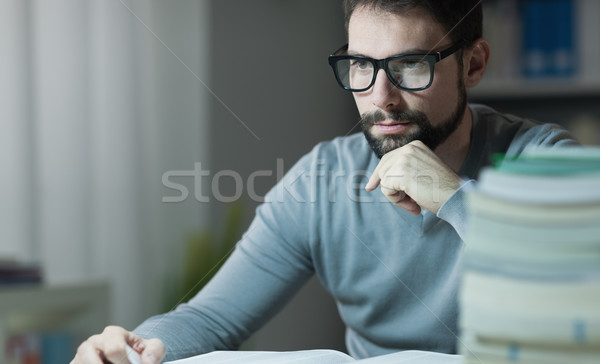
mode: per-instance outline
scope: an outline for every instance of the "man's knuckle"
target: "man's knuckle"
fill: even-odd
[[[80,355],[84,352],[87,345],[90,345],[88,341],[83,341],[77,348],[76,352],[79,356]]]
[[[414,156],[418,151],[418,146],[417,146],[413,144],[410,144],[405,147],[407,147],[405,150],[405,155],[410,156]]]
[[[118,326],[113,325],[109,325],[108,327],[107,325],[103,331],[103,334],[110,335],[112,336],[124,333],[124,329]]]
[[[116,357],[120,355],[124,355],[125,353],[125,349],[123,345],[123,347],[112,345],[110,345],[103,350],[105,356],[112,358],[112,357]]]
[[[76,357],[82,357],[89,350],[94,348],[94,346],[91,342],[99,335],[93,335],[93,336],[84,341],[77,347],[76,352]]]

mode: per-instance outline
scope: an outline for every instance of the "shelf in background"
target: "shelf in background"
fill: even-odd
[[[107,282],[91,282],[87,283],[56,285],[35,284],[29,285],[12,285],[0,288],[0,352],[0,362],[4,363],[8,361],[6,350],[7,340],[13,335],[41,333],[56,330],[70,332],[77,341],[99,331],[108,323],[110,290]]]
[[[527,101],[544,99],[553,101],[558,99],[571,100],[579,98],[593,98],[600,97],[600,68],[597,63],[600,58],[600,21],[600,0],[487,0],[483,8],[484,14],[484,24],[483,37],[489,42],[491,53],[485,76],[481,84],[473,88],[470,93],[471,101],[509,101],[520,100]]]
[[[522,99],[545,98],[564,98],[600,96],[600,80],[588,81],[577,79],[520,79],[507,81],[499,80],[483,82],[469,91],[469,95],[470,101],[497,99]]]

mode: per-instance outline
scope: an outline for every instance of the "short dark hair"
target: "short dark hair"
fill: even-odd
[[[470,43],[482,36],[482,30],[483,14],[481,0],[343,0],[343,4],[345,15],[345,21],[346,33],[348,33],[348,28],[350,17],[356,8],[365,7],[390,13],[401,14],[413,9],[419,7],[427,11],[435,21],[442,25],[445,32],[449,34],[450,39],[454,42],[464,40]]]

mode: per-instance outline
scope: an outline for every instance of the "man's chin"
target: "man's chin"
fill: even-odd
[[[400,137],[386,137],[382,139],[378,139],[380,140],[381,149],[387,153],[400,147],[401,147],[407,143],[404,142],[404,138]]]
[[[397,134],[390,135],[386,135],[378,137],[370,133],[364,133],[367,140],[372,149],[376,156],[380,159],[386,154],[409,143],[414,140],[414,136],[396,135]]]

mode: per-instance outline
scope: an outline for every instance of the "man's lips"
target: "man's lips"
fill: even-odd
[[[384,121],[373,124],[373,128],[375,132],[382,134],[395,134],[402,131],[408,127],[411,123],[407,121]]]

